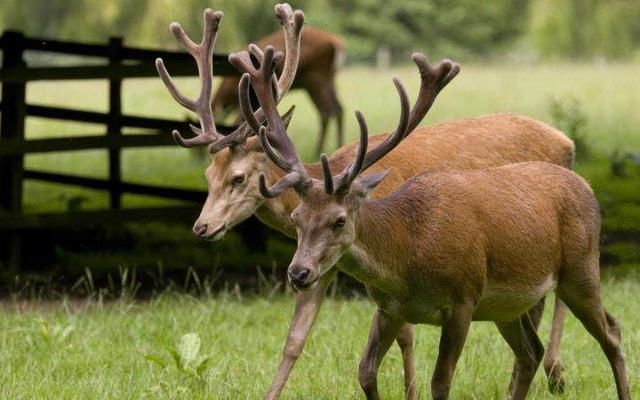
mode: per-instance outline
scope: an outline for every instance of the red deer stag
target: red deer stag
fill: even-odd
[[[439,325],[442,329],[438,355],[431,383],[433,399],[448,399],[455,368],[472,321],[493,321],[515,355],[514,371],[509,389],[509,399],[524,399],[545,352],[529,312],[553,289],[600,345],[612,368],[619,400],[631,399],[624,362],[619,323],[604,309],[601,298],[599,259],[600,216],[598,203],[589,185],[573,171],[549,163],[534,161],[474,171],[427,172],[411,178],[386,197],[368,201],[368,196],[387,176],[388,170],[360,176],[367,169],[378,162],[407,136],[415,125],[416,107],[410,111],[406,93],[399,81],[394,80],[401,98],[401,117],[395,131],[368,152],[368,133],[364,117],[356,111],[360,132],[360,141],[353,161],[335,176],[326,156],[321,156],[323,179],[313,178],[302,163],[279,115],[271,88],[274,49],[267,47],[261,68],[255,70],[248,57],[236,57],[231,61],[244,72],[241,82],[250,82],[266,115],[268,129],[253,118],[250,110],[243,110],[248,122],[256,129],[265,154],[285,174],[269,187],[265,174],[259,175],[259,188],[265,198],[275,198],[291,188],[300,196],[300,203],[290,215],[297,231],[297,249],[288,268],[289,282],[300,291],[319,285],[323,277],[334,273],[334,265],[349,249],[356,259],[356,265],[343,266],[344,272],[364,283],[377,306],[368,341],[359,369],[359,381],[368,399],[378,399],[377,372],[383,357],[398,334],[409,323]],[[430,82],[436,89],[448,80],[436,74]]]
[[[161,60],[156,61],[159,73],[174,98],[207,122],[204,130],[195,128],[196,137],[187,140],[174,131],[175,140],[183,147],[206,145],[214,156],[205,173],[208,183],[209,194],[194,228],[194,233],[202,239],[219,240],[229,230],[255,213],[261,221],[295,239],[295,230],[288,215],[299,203],[299,197],[291,190],[274,199],[263,198],[258,189],[258,175],[263,172],[271,182],[283,176],[281,170],[269,160],[262,150],[252,130],[245,124],[227,137],[215,132],[213,118],[206,105],[212,90],[210,65],[203,64],[211,54],[216,30],[207,24],[217,24],[213,11],[206,10],[204,35],[207,40],[208,55],[191,51],[200,66],[202,87],[205,91],[197,107],[195,102],[185,99],[172,82]],[[452,169],[474,169],[528,160],[544,160],[570,168],[573,161],[574,144],[563,134],[550,126],[523,116],[499,114],[442,123],[432,126],[418,128],[399,145],[397,149],[370,169],[377,170],[389,166],[395,167],[373,194],[374,198],[386,195],[412,176],[422,171]],[[297,293],[297,303],[279,369],[269,392],[268,398],[277,398],[303,348],[333,276],[328,275],[313,289]],[[413,391],[412,331],[408,324],[397,339],[402,352],[408,393]],[[296,33],[301,28],[302,14],[297,10],[295,15],[284,6],[276,6],[276,13],[283,24],[291,48],[295,49]],[[357,149],[356,143],[338,149],[330,159],[332,168],[344,168]],[[561,382],[558,351],[548,352],[545,361],[553,382]],[[176,22],[170,29],[187,50],[195,48]],[[279,79],[279,87],[283,96],[294,72],[289,66]],[[418,56],[414,58],[423,76],[435,74],[424,58]],[[558,348],[563,318],[555,318],[554,323],[553,347]],[[304,166],[314,178],[322,177],[320,164],[309,164]],[[291,66],[296,62],[295,51],[286,53],[285,65]],[[423,84],[419,99],[429,95],[429,87]],[[380,143],[384,138],[384,134],[369,138],[371,143]],[[423,117],[416,115],[416,124]],[[562,317],[562,313],[556,311],[554,315]],[[458,66],[451,69],[457,72]]]
[[[331,118],[335,118],[338,148],[344,144],[343,127],[343,112],[342,107],[337,97],[335,85],[336,74],[345,57],[345,49],[343,41],[334,35],[313,27],[306,27],[301,35],[301,43],[298,68],[292,84],[293,89],[297,88],[306,90],[320,115],[320,130],[316,150],[317,154],[321,153],[324,147],[327,130]],[[238,90],[239,77],[226,77],[221,82],[213,98],[212,106],[216,117],[225,117],[228,113],[238,110]],[[256,44],[260,48],[265,48],[268,44],[280,51],[285,52],[286,46],[285,36],[280,32],[275,32],[259,40]],[[283,72],[278,68],[276,73],[279,75]]]

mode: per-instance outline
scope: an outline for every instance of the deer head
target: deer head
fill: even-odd
[[[211,105],[213,88],[212,79],[212,59],[217,30],[223,16],[223,12],[206,9],[204,13],[203,39],[196,45],[187,35],[177,22],[170,24],[170,30],[184,49],[192,55],[197,64],[201,87],[197,99],[186,98],[177,88],[165,67],[162,59],[156,59],[156,67],[163,82],[174,99],[181,105],[197,115],[200,127],[190,126],[195,137],[185,138],[179,131],[173,131],[173,136],[177,143],[184,147],[207,146],[210,154],[215,155],[205,173],[208,184],[208,196],[193,230],[197,237],[213,240],[221,238],[228,229],[247,218],[259,207],[263,199],[258,191],[258,174],[264,170],[267,159],[254,137],[256,132],[253,125],[243,122],[233,131],[226,135],[217,131]],[[278,4],[274,7],[276,16],[282,25],[285,35],[286,58],[279,54],[277,62],[284,62],[283,70],[278,78],[273,72],[269,79],[275,92],[276,103],[280,101],[288,91],[294,79],[300,55],[300,37],[305,15],[299,10],[294,10],[287,4]],[[263,60],[263,53],[256,45],[249,45],[248,59],[252,56],[260,62]],[[252,121],[263,121],[264,112],[260,108],[251,114]],[[292,108],[283,118],[285,125],[293,113]]]
[[[264,50],[263,61],[258,69],[253,66],[247,56],[237,55],[229,59],[238,69],[244,72],[241,81],[241,110],[247,122],[257,131],[262,148],[271,161],[287,174],[269,187],[264,174],[259,174],[259,190],[265,198],[274,198],[291,187],[300,195],[301,202],[291,215],[297,231],[298,247],[288,270],[289,281],[297,288],[308,288],[333,266],[355,240],[360,207],[373,189],[384,179],[386,172],[361,176],[366,169],[382,158],[408,136],[428,112],[437,95],[459,72],[459,66],[447,59],[433,68],[422,54],[414,54],[412,58],[419,68],[422,80],[419,96],[411,111],[406,91],[398,79],[393,81],[400,98],[400,118],[396,129],[378,146],[368,151],[368,128],[361,112],[355,112],[360,129],[360,140],[358,150],[353,162],[337,175],[332,174],[326,154],[321,155],[323,180],[314,179],[309,176],[286,132],[286,128],[277,111],[276,102],[269,77],[279,56],[271,46]],[[249,102],[248,85],[253,87],[267,120],[268,129],[253,118]]]

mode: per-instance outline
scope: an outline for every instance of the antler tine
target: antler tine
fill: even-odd
[[[322,153],[320,157],[323,174],[325,192],[330,195],[334,193],[333,176],[331,171],[329,162],[326,154]]]
[[[224,15],[223,12],[206,9],[203,14],[203,36],[200,44],[195,44],[189,37],[179,23],[173,22],[170,26],[170,30],[184,49],[192,55],[196,62],[201,86],[198,98],[194,100],[186,97],[178,90],[167,70],[161,58],[156,59],[156,67],[163,82],[174,99],[184,107],[197,114],[200,124],[200,129],[192,127],[192,132],[197,133],[195,137],[186,139],[177,131],[173,131],[173,136],[177,143],[184,147],[191,147],[209,144],[223,137],[216,130],[211,106],[212,86],[212,55],[219,24]]]
[[[240,110],[246,122],[253,130],[258,131],[262,125],[255,115],[250,102],[250,77],[248,73],[244,73],[239,83],[238,89],[239,97],[239,102]]]
[[[368,140],[368,128],[364,117],[360,111],[356,111],[355,115],[359,125],[360,131],[360,138],[356,155],[353,162],[340,173],[334,180],[336,181],[335,188],[335,193],[338,193],[347,191],[351,184],[362,170],[367,156]],[[403,111],[401,121],[406,119],[406,111]],[[399,90],[404,90],[398,80],[397,82]],[[327,191],[326,181],[325,177],[325,191]],[[408,101],[406,107],[408,110]],[[404,95],[406,99],[406,91]],[[378,150],[379,146],[374,151]]]
[[[262,195],[266,198],[275,198],[291,187],[295,187],[300,192],[304,190],[303,182],[307,182],[305,176],[301,176],[296,170],[286,175],[275,183],[273,186],[269,187],[266,182],[266,177],[262,172],[259,176],[259,189]]]
[[[286,57],[282,72],[277,84],[277,96],[278,102],[287,93],[293,82],[298,66],[300,54],[300,47],[301,33],[304,23],[305,18],[304,13],[300,10],[293,11],[290,5],[286,3],[274,5],[275,14],[283,27],[285,38],[285,53]]]
[[[438,94],[460,71],[460,66],[456,63],[448,59],[442,60],[435,68],[430,65],[426,56],[421,53],[414,53],[411,58],[417,66],[419,70],[421,78],[421,84],[417,100],[412,109],[409,120],[409,125],[407,131],[407,135],[415,129],[415,128],[422,120],[431,107]]]
[[[400,98],[400,108],[401,112],[398,124],[395,130],[381,143],[365,155],[360,170],[356,171],[354,176],[350,176],[343,182],[347,185],[350,185],[358,174],[368,168],[374,163],[383,157],[394,148],[407,136],[406,132],[409,124],[409,100],[406,90],[400,81],[395,77],[393,81]]]
[[[267,137],[266,132],[266,127],[262,126],[259,129],[258,134],[260,141],[262,147],[268,157],[280,168],[285,171],[290,172],[294,170],[293,165],[288,161],[279,156],[270,144]]]

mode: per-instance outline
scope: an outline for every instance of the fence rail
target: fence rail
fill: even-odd
[[[183,188],[171,188],[123,181],[121,177],[121,150],[125,148],[165,146],[174,145],[169,132],[173,129],[185,129],[189,121],[127,115],[122,113],[122,80],[129,78],[158,77],[152,61],[161,56],[170,67],[173,76],[197,76],[197,70],[190,55],[182,52],[126,47],[121,38],[111,38],[108,44],[90,44],[26,37],[17,31],[5,31],[0,40],[0,49],[3,53],[0,77],[2,92],[0,131],[0,232],[9,238],[0,245],[0,254],[12,270],[20,267],[21,230],[66,226],[70,224],[90,225],[108,222],[155,219],[192,218],[197,210],[195,206],[177,206],[139,209],[121,209],[121,198],[124,193],[141,194],[194,202],[201,202],[205,196],[202,191]],[[77,186],[109,192],[110,206],[107,210],[39,215],[26,215],[22,212],[23,194],[23,182],[27,179]],[[107,80],[109,84],[108,112],[99,112],[47,106],[27,103],[25,93],[29,81],[76,80],[96,79]],[[24,169],[24,158],[27,154],[82,150],[105,149],[109,156],[108,178],[104,179]],[[25,139],[25,120],[30,117],[91,123],[102,126],[103,135],[92,135],[31,139]],[[25,59],[25,52],[64,54],[103,59],[103,65],[43,66],[29,66]],[[229,64],[225,55],[213,55],[214,74],[223,76],[236,75],[236,70]],[[145,132],[123,135],[122,128],[139,128]],[[232,127],[218,126],[221,132],[228,131]]]

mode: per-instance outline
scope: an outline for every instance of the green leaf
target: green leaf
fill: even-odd
[[[183,369],[183,365],[182,360],[180,356],[177,351],[171,348],[167,348],[167,350],[172,357],[174,361],[177,368],[181,370]]]
[[[202,376],[207,369],[208,369],[210,361],[212,360],[212,356],[207,356],[200,361],[196,368],[196,371],[198,375],[202,378]]]
[[[162,368],[165,368],[166,366],[166,362],[160,358],[154,355],[150,354],[146,354],[142,357],[144,357],[144,359],[152,363],[154,363],[158,365]]]
[[[200,350],[201,343],[199,335],[196,333],[187,333],[181,337],[177,348],[179,356],[184,364],[193,364],[197,358]]]

